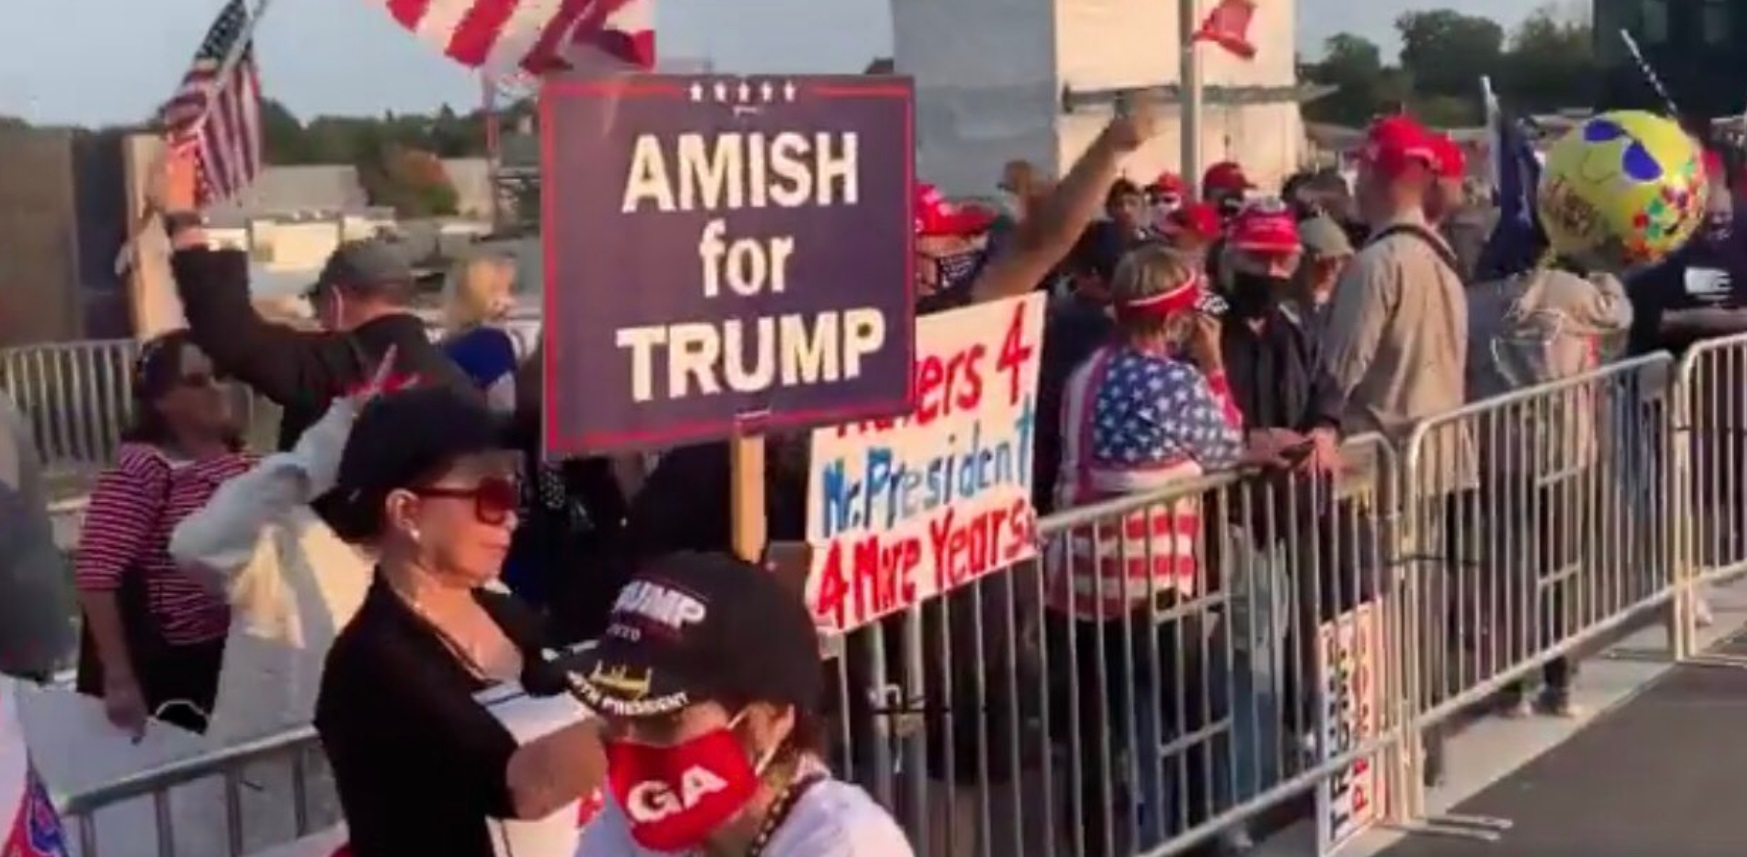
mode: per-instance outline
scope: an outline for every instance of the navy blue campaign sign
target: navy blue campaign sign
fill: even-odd
[[[909,78],[822,75],[772,79],[650,75],[595,81],[555,81],[541,87],[545,269],[545,444],[549,455],[655,448],[727,437],[736,430],[799,429],[910,412],[914,342],[913,87]]]

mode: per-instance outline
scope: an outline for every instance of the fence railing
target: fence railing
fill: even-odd
[[[112,460],[121,433],[132,413],[132,364],[139,350],[136,340],[124,339],[43,345],[0,349],[0,388],[29,420],[40,453],[53,470],[97,470]]]
[[[40,453],[51,476],[76,483],[82,477],[89,477],[110,462],[133,413],[132,368],[140,346],[136,339],[112,339],[0,348],[0,388],[28,418]],[[250,439],[272,444],[279,413],[277,406],[240,388],[236,388],[238,415]],[[515,312],[503,322],[530,349],[540,340],[540,319],[535,313]],[[443,329],[427,317],[427,333],[435,340]]]
[[[1563,704],[1567,664],[1629,625],[1667,620],[1675,658],[1694,657],[1693,586],[1747,570],[1747,500],[1740,458],[1747,449],[1747,335],[1702,346],[1677,364],[1664,354],[1616,364],[1585,375],[1485,400],[1425,422],[1397,444],[1372,436],[1348,441],[1339,472],[1235,472],[1049,517],[1042,522],[1039,555],[849,635],[833,665],[834,768],[896,813],[921,855],[1176,855],[1221,838],[1235,844],[1282,814],[1295,818],[1313,794],[1321,849],[1332,850],[1374,824],[1479,837],[1495,836],[1490,819],[1426,816],[1425,771],[1456,715],[1482,705]],[[270,751],[251,744],[71,798],[69,812],[82,817],[200,776],[222,776]],[[1075,607],[1116,604],[1095,617]],[[285,738],[308,749],[306,732]]]
[[[48,475],[64,493],[76,493],[81,484],[111,462],[122,435],[133,416],[133,366],[140,344],[131,338],[41,345],[0,349],[0,389],[27,419]],[[232,390],[239,420],[251,440],[272,435],[264,433],[278,420],[278,407],[238,386]]]

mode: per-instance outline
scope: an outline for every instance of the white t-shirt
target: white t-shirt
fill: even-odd
[[[828,778],[808,788],[773,835],[763,853],[764,857],[914,857],[914,852],[898,824],[861,787]],[[661,854],[638,846],[631,837],[625,815],[615,800],[609,798],[600,815],[584,830],[575,857],[657,857]]]

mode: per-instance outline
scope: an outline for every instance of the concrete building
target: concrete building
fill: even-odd
[[[1143,181],[1179,166],[1182,132],[1178,114],[1179,50],[1178,4],[1161,0],[1055,0],[1046,4],[1013,0],[892,0],[896,72],[917,79],[918,174],[954,195],[985,194],[993,189],[1002,160],[1023,157],[1057,173],[1069,166],[1106,123],[1117,92],[1140,90],[1162,103],[1163,134],[1129,162],[1130,177]],[[1255,181],[1273,188],[1301,164],[1304,135],[1298,102],[1312,94],[1297,84],[1295,65],[1295,2],[1270,0],[1258,5],[1248,34],[1257,54],[1245,61],[1210,43],[1196,46],[1205,93],[1200,141],[1203,165],[1228,158],[1242,163]]]

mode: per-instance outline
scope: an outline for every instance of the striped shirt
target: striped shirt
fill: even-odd
[[[1164,494],[1170,487],[1237,463],[1241,450],[1240,422],[1222,375],[1210,381],[1191,364],[1122,346],[1109,346],[1097,352],[1072,374],[1065,388],[1062,416],[1063,457],[1057,485],[1057,508],[1066,509],[1124,497]],[[1050,607],[1088,621],[1125,615],[1161,592],[1194,598],[1200,588],[1197,552],[1202,528],[1200,496],[1192,493],[1169,497],[1069,533],[1065,559],[1049,568],[1046,596]]]
[[[75,564],[76,586],[83,592],[112,592],[120,588],[124,574],[145,573],[147,599],[159,633],[171,645],[187,645],[224,638],[229,626],[229,607],[223,598],[174,563],[167,547],[176,524],[205,505],[222,482],[249,470],[253,458],[239,452],[196,462],[174,462],[153,446],[129,443],[118,449],[116,464],[99,476],[84,518]]]

